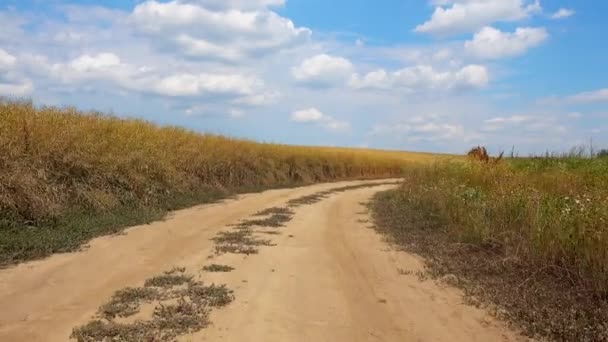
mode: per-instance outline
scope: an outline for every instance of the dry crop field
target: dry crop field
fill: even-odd
[[[406,168],[403,185],[398,189],[379,194],[372,205],[379,230],[388,234],[397,244],[428,258],[431,272],[437,277],[449,277],[452,283],[464,288],[472,301],[492,304],[497,314],[518,324],[529,335],[561,341],[606,341],[608,336],[608,159],[601,153],[590,157],[578,152],[565,155],[547,155],[539,157],[459,162],[442,162],[431,165],[419,165]]]
[[[34,107],[30,103],[3,100],[0,104],[0,264],[7,264],[75,249],[92,237],[117,231],[123,227],[161,218],[167,211],[215,200],[236,193],[341,180],[398,177],[406,163],[431,160],[436,156],[429,154],[347,149],[302,147],[267,144],[212,135],[203,135],[177,127],[160,127],[141,120],[117,118],[94,112],[84,113],[72,108]]]

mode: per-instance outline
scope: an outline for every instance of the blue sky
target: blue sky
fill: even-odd
[[[288,144],[328,145],[459,153],[480,143],[494,151],[515,149],[522,154],[564,150],[593,141],[597,147],[608,147],[608,45],[604,44],[608,26],[603,17],[608,11],[608,1],[523,0],[407,0],[361,1],[348,0],[187,0],[109,1],[4,0],[0,6],[0,96],[31,98],[37,105],[67,105],[109,112],[119,116],[143,118],[157,123],[185,126],[193,130]]]

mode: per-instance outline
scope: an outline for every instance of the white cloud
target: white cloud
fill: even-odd
[[[608,87],[603,89],[596,90],[594,91],[584,92],[577,94],[569,96],[566,99],[567,102],[574,103],[583,103],[604,102],[608,102]]]
[[[573,10],[564,8],[560,8],[558,11],[551,15],[551,19],[556,19],[554,20],[560,19],[567,18],[574,15],[576,12]]]
[[[507,117],[496,117],[484,120],[484,124],[481,130],[488,131],[496,131],[504,129],[506,126],[522,124],[528,122],[532,121],[533,118],[529,116],[519,115],[514,115]]]
[[[17,97],[22,97],[31,94],[34,88],[33,83],[29,79],[22,77],[15,72],[18,66],[17,58],[0,47],[0,96]]]
[[[419,116],[399,121],[392,124],[385,124],[375,125],[369,133],[370,136],[400,136],[409,142],[432,141],[451,141],[468,142],[482,138],[479,133],[467,131],[463,125],[459,123],[450,123],[446,122],[436,115],[430,115],[425,117]]]
[[[424,33],[439,34],[443,35],[460,33],[473,31],[486,25],[496,22],[511,22],[520,20],[526,18],[535,13],[542,11],[539,1],[529,2],[526,0],[443,0],[439,1],[434,1],[435,9],[430,19],[426,22],[416,27],[414,31]]]
[[[40,72],[51,78],[59,80],[65,84],[70,84],[74,85],[83,84],[91,85],[95,82],[108,82],[125,90],[162,95],[172,97],[188,97],[206,95],[216,95],[229,96],[244,105],[262,105],[270,101],[274,95],[270,93],[264,93],[263,82],[254,76],[237,73],[231,73],[187,72],[174,70],[170,72],[162,72],[146,66],[137,66],[124,62],[114,53],[105,52],[91,55],[85,54],[75,58],[67,63],[49,63],[43,58],[33,59]]]
[[[32,82],[28,80],[22,80],[18,82],[5,82],[0,79],[0,95],[10,97],[21,97],[26,96],[31,94],[34,88]]]
[[[86,54],[79,57],[73,60],[69,65],[76,71],[82,73],[90,72],[101,71],[109,69],[120,66],[121,62],[119,57],[112,53],[101,53],[96,55],[92,56]]]
[[[238,98],[233,101],[233,104],[242,106],[253,107],[264,106],[272,104],[276,102],[281,95],[280,93],[272,91],[268,92],[265,92],[246,96]]]
[[[358,75],[354,75],[350,81],[350,85],[355,88],[396,89],[394,88],[404,89],[410,92],[415,92],[433,90],[455,90],[467,88],[482,88],[486,86],[489,81],[489,75],[486,67],[481,65],[468,65],[459,69],[450,71],[439,71],[429,65],[420,65],[401,69],[389,74],[383,70],[379,70],[371,72],[363,76]]]
[[[542,131],[551,132],[563,133],[567,131],[564,125],[561,124],[556,116],[543,113],[536,113],[529,115],[519,115],[521,114],[503,117],[496,117],[484,120],[481,130],[487,132],[495,132],[508,130],[511,132],[538,132]]]
[[[322,121],[327,117],[321,112],[315,108],[310,108],[308,109],[304,109],[293,112],[291,116],[291,120],[295,122],[305,123],[310,122],[318,122]]]
[[[245,116],[245,112],[243,110],[237,109],[232,109],[229,111],[229,115],[233,118],[240,118]]]
[[[191,57],[206,57],[229,61],[235,61],[245,57],[244,51],[242,51],[236,47],[229,46],[225,46],[207,41],[203,39],[196,39],[187,34],[180,34],[175,38],[175,42],[184,54]]]
[[[155,37],[161,48],[174,48],[190,57],[206,58],[232,61],[246,57],[279,51],[309,41],[311,32],[308,28],[296,27],[293,22],[263,7],[271,4],[280,5],[283,1],[235,1],[211,0],[185,2],[176,0],[168,2],[149,0],[135,6],[128,20],[141,32]]]
[[[315,123],[324,128],[331,131],[337,131],[335,132],[345,131],[350,129],[350,124],[346,121],[337,120],[330,116],[326,115],[317,109],[315,108],[307,108],[309,109],[304,109],[293,112],[291,116],[291,121],[299,123]]]
[[[199,4],[205,7],[216,10],[237,9],[243,9],[248,10],[264,8],[271,7],[283,6],[285,4],[285,0],[182,0],[179,2],[186,3],[192,3]]]
[[[0,48],[0,70],[4,70],[8,69],[12,67],[16,64],[17,59],[15,57],[4,50]]]
[[[184,73],[169,76],[158,80],[151,89],[160,94],[171,96],[193,96],[205,94],[216,94],[245,95],[253,93],[253,89],[256,79],[245,77],[241,75],[219,74],[209,74],[205,73],[197,74],[190,74]]]
[[[368,88],[383,89],[388,89],[392,87],[391,81],[391,77],[383,68],[378,70],[372,71],[362,76],[355,74],[353,74],[348,84],[352,87],[360,89]]]
[[[521,55],[529,49],[538,45],[548,38],[548,34],[544,28],[517,28],[513,33],[501,31],[492,27],[484,27],[474,35],[473,39],[465,42],[465,50],[470,54],[476,57],[486,59],[496,59]]]
[[[306,59],[298,66],[292,68],[292,75],[296,81],[307,84],[318,86],[328,86],[344,84],[353,73],[354,71],[354,66],[350,61],[342,57],[332,56],[325,54],[320,54]]]
[[[506,117],[497,117],[485,120],[484,122],[487,124],[498,125],[514,123],[522,123],[530,120],[531,119],[529,116],[515,115],[514,116]]]

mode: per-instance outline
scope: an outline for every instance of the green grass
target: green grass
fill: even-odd
[[[458,281],[471,295],[492,302],[505,310],[507,318],[517,321],[528,334],[545,336],[557,340],[601,340],[601,336],[608,336],[608,218],[608,161],[604,158],[591,158],[562,157],[512,159],[495,166],[471,162],[441,163],[430,166],[411,167],[406,171],[404,185],[398,189],[378,195],[372,205],[375,220],[379,230],[388,234],[400,245],[428,257],[432,272],[439,276],[453,274],[458,276]]]
[[[10,219],[0,219],[0,266],[4,266],[27,260],[42,258],[55,253],[70,252],[78,249],[85,243],[94,237],[121,232],[124,228],[136,225],[146,224],[162,219],[169,210],[181,209],[197,204],[209,203],[227,197],[227,192],[211,191],[197,194],[196,196],[189,194],[168,199],[166,203],[153,206],[137,206],[125,205],[109,211],[100,212],[83,210],[82,208],[75,208],[56,218],[41,224],[24,226]]]

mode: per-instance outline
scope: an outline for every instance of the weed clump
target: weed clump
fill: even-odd
[[[179,336],[195,332],[205,328],[210,323],[208,318],[211,308],[226,306],[234,300],[233,292],[224,285],[205,285],[189,276],[182,274],[184,269],[175,269],[146,281],[144,288],[128,288],[117,292],[109,301],[100,308],[98,317],[85,325],[73,329],[71,337],[80,342],[105,341],[173,341]],[[131,323],[123,323],[116,320],[117,318],[130,316],[138,313],[142,303],[155,303],[154,311],[149,319],[136,321]],[[172,300],[176,302],[166,303]]]
[[[234,268],[230,266],[224,265],[215,264],[211,264],[203,267],[203,270],[209,272],[230,272],[234,270]]]
[[[160,297],[160,292],[152,288],[126,288],[115,293],[111,300],[100,308],[100,314],[107,319],[112,319],[116,317],[127,317],[137,313],[142,302],[149,302]]]

